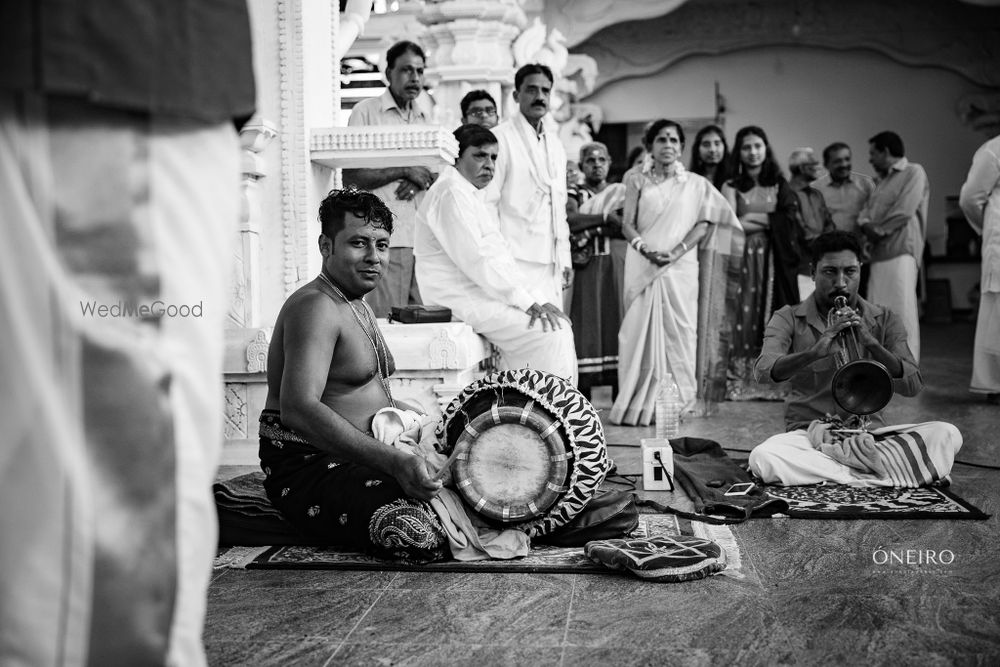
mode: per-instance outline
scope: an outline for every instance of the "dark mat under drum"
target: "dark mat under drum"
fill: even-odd
[[[464,562],[451,560],[420,564],[382,559],[344,548],[324,546],[286,546],[243,547],[239,546],[221,549],[215,561],[215,568],[257,569],[385,570],[390,571],[564,573],[594,573],[605,574],[614,572],[591,561],[585,556],[583,548],[565,548],[540,545],[533,547],[527,557],[509,560],[491,560]],[[701,524],[668,514],[642,514],[634,537],[681,535],[698,536],[717,541],[728,551],[731,565],[738,568],[740,561],[735,541],[726,527]]]

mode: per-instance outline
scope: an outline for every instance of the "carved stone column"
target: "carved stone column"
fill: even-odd
[[[442,2],[427,2],[418,20],[428,27],[419,39],[428,56],[427,79],[433,85],[436,104],[435,121],[449,130],[461,123],[460,100],[471,89],[485,89],[496,99],[503,115],[510,111],[510,98],[514,69],[512,43],[526,24],[525,14],[518,0],[446,0]]]
[[[260,235],[262,222],[259,181],[267,175],[267,164],[261,153],[277,134],[276,125],[266,120],[255,120],[243,127],[240,136],[242,150],[242,203],[239,227],[239,238],[235,254],[232,302],[229,313],[230,324],[240,327],[258,326],[260,310]]]

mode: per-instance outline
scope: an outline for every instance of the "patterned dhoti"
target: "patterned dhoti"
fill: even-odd
[[[260,419],[259,436],[261,465],[266,476],[264,488],[272,504],[304,535],[332,544],[353,546],[386,557],[425,562],[441,559],[447,555],[445,532],[429,504],[407,497],[394,477],[366,466],[345,462],[315,447],[282,423],[277,410],[263,410]]]
[[[963,443],[962,435],[954,425],[943,422],[925,422],[918,424],[890,426],[872,431],[878,451],[880,474],[859,469],[858,465],[849,465],[817,449],[811,441],[807,430],[800,429],[773,436],[753,449],[749,458],[750,469],[766,483],[788,486],[805,485],[829,482],[859,486],[887,486],[910,487],[925,486],[944,479],[949,475],[956,455]]]

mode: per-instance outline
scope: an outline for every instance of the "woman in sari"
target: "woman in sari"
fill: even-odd
[[[761,350],[764,328],[772,313],[781,306],[799,303],[797,276],[801,253],[796,199],[782,173],[763,130],[755,126],[748,126],[739,130],[734,141],[731,171],[735,176],[723,186],[722,193],[738,216],[746,235],[742,273],[739,283],[739,305],[735,325],[732,332],[728,396],[730,400],[765,399],[781,399],[781,389],[764,382],[759,384],[754,380],[752,367]]]
[[[609,184],[606,179],[611,161],[606,144],[591,142],[581,147],[579,165],[583,173],[583,183],[579,186],[575,197],[569,197],[567,204],[567,218],[571,233],[571,254],[574,266],[574,285],[569,312],[573,326],[578,365],[578,389],[589,398],[593,386],[611,385],[613,393],[617,392],[618,333],[621,321],[621,290],[617,289],[612,252],[615,241],[625,244],[621,238],[621,212],[625,188],[621,183]]]
[[[722,196],[706,178],[687,172],[680,161],[685,139],[679,123],[662,119],[651,124],[643,138],[650,158],[642,168],[626,175],[623,232],[631,247],[626,259],[624,300],[625,316],[619,335],[619,391],[609,418],[614,424],[647,425],[652,421],[658,384],[669,372],[676,380],[686,411],[693,411],[698,397],[719,400],[718,386],[725,384],[725,358],[728,329],[724,326],[727,298],[732,306],[732,294],[727,292],[727,276],[737,275],[742,249],[742,236],[736,215]]]

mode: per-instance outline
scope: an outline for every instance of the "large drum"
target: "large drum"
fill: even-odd
[[[546,534],[572,520],[595,494],[610,468],[602,425],[594,408],[580,392],[559,377],[541,371],[520,369],[493,373],[465,388],[448,406],[437,429],[438,438],[448,454],[456,452],[452,471],[458,493],[474,512],[491,521],[522,530],[532,537]]]

